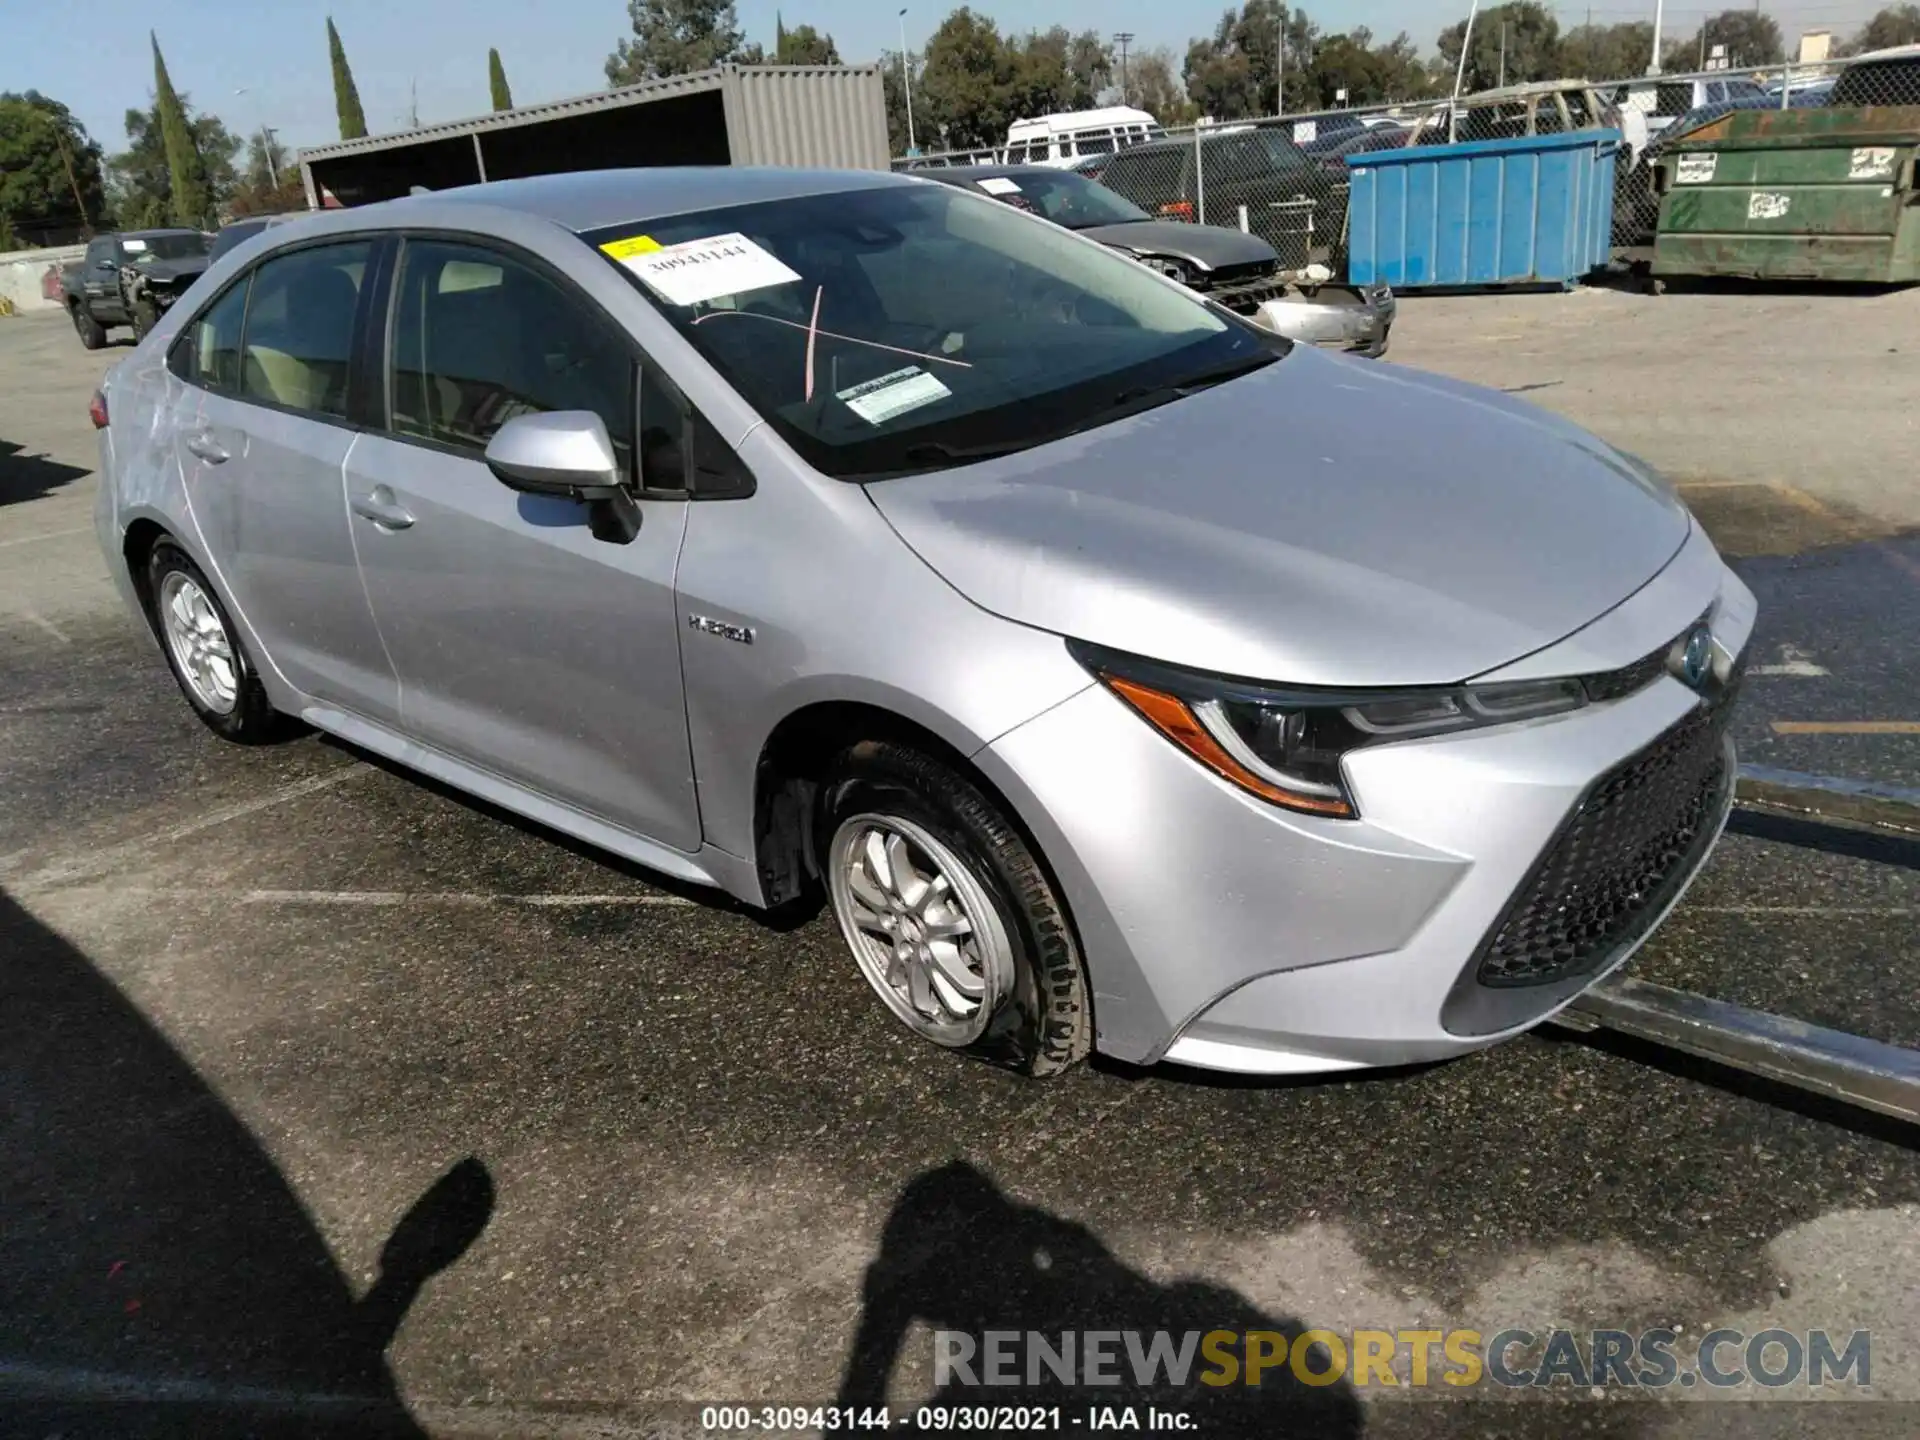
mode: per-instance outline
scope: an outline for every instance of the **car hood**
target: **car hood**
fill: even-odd
[[[868,493],[884,517],[929,566],[974,603],[1011,620],[1140,655],[1229,675],[1305,685],[1362,686],[1454,683],[1559,641],[1624,600],[1659,572],[1682,546],[1692,522],[1678,499],[1641,465],[1570,424],[1506,395],[1377,361],[1353,361],[1297,346],[1278,364],[1114,424],[990,462],[869,484]]]
[[[1267,241],[1234,229],[1150,220],[1083,228],[1077,232],[1111,247],[1137,254],[1150,254],[1178,258],[1210,270],[1278,260],[1277,253]]]

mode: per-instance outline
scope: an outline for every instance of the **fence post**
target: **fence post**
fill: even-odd
[[[1196,212],[1194,218],[1196,224],[1206,224],[1202,136],[1202,127],[1196,123],[1194,135],[1196,189]]]

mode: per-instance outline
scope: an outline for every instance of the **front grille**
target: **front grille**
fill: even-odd
[[[1218,278],[1220,271],[1213,276],[1194,283],[1194,287],[1209,298],[1238,314],[1251,314],[1268,300],[1284,299],[1290,291],[1286,281],[1270,273],[1247,278],[1222,280]],[[1268,263],[1260,267],[1271,272],[1273,267]]]
[[[1587,791],[1503,914],[1479,952],[1476,975],[1480,984],[1491,987],[1542,986],[1587,972],[1652,922],[1708,844],[1729,782],[1724,736],[1733,706],[1731,688],[1711,706],[1700,706],[1646,747],[1607,773]]]
[[[1580,677],[1590,701],[1601,702],[1622,698],[1645,687],[1665,672],[1668,656],[1673,648],[1670,643],[1617,670]]]

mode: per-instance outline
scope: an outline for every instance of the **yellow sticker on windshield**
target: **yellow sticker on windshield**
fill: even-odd
[[[600,248],[614,260],[624,260],[639,255],[656,252],[664,248],[648,235],[639,235],[603,244]]]

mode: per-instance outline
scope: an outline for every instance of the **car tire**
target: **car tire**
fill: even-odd
[[[285,717],[272,706],[226,608],[200,568],[179,547],[163,541],[154,547],[148,563],[149,614],[166,659],[185,697],[204,724],[223,738],[241,744],[261,744],[280,738],[288,729]]]
[[[1092,1021],[1088,985],[1077,939],[1054,885],[1016,826],[980,787],[944,762],[902,744],[868,740],[842,753],[821,788],[816,846],[834,916],[862,974],[895,1016],[921,1037],[1029,1077],[1051,1077],[1076,1065],[1091,1049]]]
[[[105,345],[107,337],[105,328],[92,316],[83,303],[76,302],[70,307],[73,321],[83,347],[88,350],[98,350]]]

